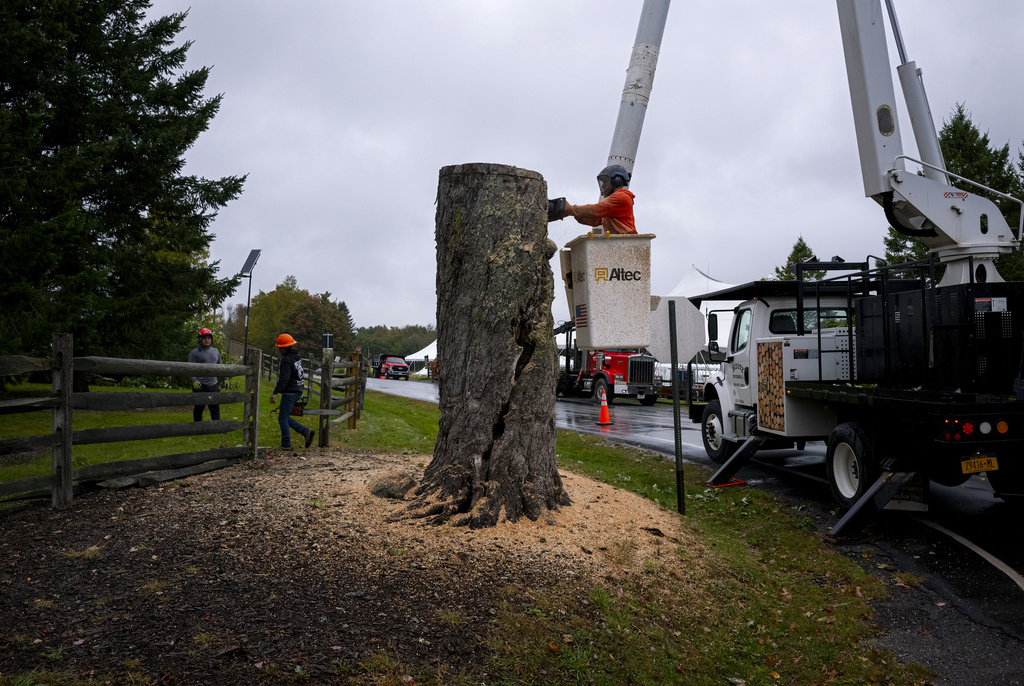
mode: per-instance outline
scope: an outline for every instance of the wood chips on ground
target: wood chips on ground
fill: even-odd
[[[647,575],[653,588],[669,575],[682,603],[702,610],[712,605],[706,590],[695,579],[705,578],[706,550],[675,513],[637,495],[563,470],[562,479],[574,504],[539,521],[523,520],[481,530],[431,524],[422,518],[390,521],[407,503],[371,496],[367,484],[386,472],[403,469],[419,481],[430,456],[312,450],[264,458],[157,487],[83,493],[67,511],[53,511],[45,501],[0,510],[0,607],[6,622],[0,633],[0,674],[37,669],[66,669],[85,675],[136,673],[183,683],[246,683],[297,670],[324,679],[383,650],[411,668],[450,665],[473,671],[485,663],[485,640],[500,605],[552,590],[587,593],[591,586]]]

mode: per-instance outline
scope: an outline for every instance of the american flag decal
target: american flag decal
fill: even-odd
[[[576,305],[575,310],[575,324],[577,328],[586,328],[588,324],[587,321],[587,307],[585,303],[581,305]]]

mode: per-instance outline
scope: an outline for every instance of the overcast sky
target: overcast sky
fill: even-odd
[[[301,288],[346,302],[357,326],[435,324],[434,203],[440,167],[475,162],[509,164],[542,173],[550,195],[583,204],[597,201],[596,172],[605,165],[642,1],[638,0],[451,0],[377,2],[347,0],[154,0],[152,13],[189,12],[181,39],[194,41],[187,67],[211,66],[207,95],[224,94],[221,111],[187,156],[186,172],[211,178],[249,174],[243,195],[222,210],[213,225],[212,259],[220,260],[222,277],[237,273],[252,248],[263,250],[252,279],[252,292],[269,291],[293,274]],[[837,254],[851,261],[882,254],[886,222],[878,205],[864,198],[836,8],[831,0],[724,0],[701,2],[672,3],[631,186],[638,231],[658,235],[652,245],[652,292],[667,295],[692,263],[719,280],[738,284],[767,276],[785,259],[800,234],[822,260]],[[996,145],[1009,143],[1015,159],[1024,138],[1024,4],[1018,0],[895,0],[908,57],[921,67],[937,127],[960,101]],[[560,246],[586,231],[569,218],[549,225],[549,236]],[[555,322],[569,317],[556,262]],[[901,110],[905,151],[917,155],[909,126]],[[246,302],[245,281],[231,302]]]

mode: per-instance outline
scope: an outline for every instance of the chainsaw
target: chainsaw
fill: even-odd
[[[305,415],[314,415],[318,416],[331,415],[340,415],[342,411],[333,409],[305,409],[309,399],[304,399],[296,402],[291,411],[289,416],[301,417]],[[271,416],[275,413],[279,412],[280,406],[271,409]]]

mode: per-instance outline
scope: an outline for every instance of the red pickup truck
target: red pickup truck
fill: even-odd
[[[410,375],[409,366],[404,357],[397,355],[383,354],[379,356],[377,364],[375,366],[376,376],[380,378],[400,378],[408,381]]]

